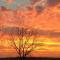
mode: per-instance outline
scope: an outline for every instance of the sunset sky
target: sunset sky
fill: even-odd
[[[19,37],[17,30],[18,32],[18,29],[20,29],[19,31],[23,34],[24,34],[22,38],[23,42],[28,39],[29,40],[28,43],[29,45],[32,41],[33,40],[34,40],[36,45],[34,46],[36,46],[33,51],[30,52],[32,53],[29,53],[28,57],[60,57],[60,0],[0,0],[0,58],[3,57],[3,58],[6,57],[15,57],[19,56],[19,55],[16,50],[13,43],[11,42],[14,40],[17,47],[18,49],[19,47],[19,40],[20,42],[19,38],[21,38],[21,34]],[[21,32],[22,27],[24,29],[26,29],[25,33],[26,32],[25,34],[23,29],[23,32]],[[32,36],[29,35],[30,32]]]

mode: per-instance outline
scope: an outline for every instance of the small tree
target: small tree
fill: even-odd
[[[18,53],[19,57],[25,57],[29,56],[30,53],[35,50],[38,46],[39,44],[39,46],[43,46],[45,44],[43,42],[38,44],[35,42],[37,42],[36,37],[41,35],[43,32],[42,30],[32,29],[28,30],[30,29],[21,28],[15,27],[5,27],[7,28],[3,28],[0,30],[4,33],[9,35],[10,39],[8,40],[12,43],[10,44],[14,44],[11,46],[13,46],[17,53]],[[17,45],[15,41],[16,41],[15,36],[19,38],[18,40],[19,40],[18,44],[19,43],[17,47]],[[44,35],[44,34],[43,33],[43,35]]]
[[[20,29],[18,28],[18,29],[16,29],[16,31],[14,30],[12,33],[10,33],[11,39],[10,39],[12,44],[12,43],[16,51],[18,53],[19,57],[25,57],[28,56],[34,49],[37,46],[35,45],[35,36],[33,36],[32,33],[27,31],[27,29],[24,29],[22,28]],[[14,39],[15,36],[13,35],[16,34],[18,37],[19,38],[19,47],[16,44]],[[31,36],[33,39],[31,40]],[[14,31],[15,31],[15,32]],[[14,32],[14,33],[13,32]]]

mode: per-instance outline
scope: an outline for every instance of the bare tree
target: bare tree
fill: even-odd
[[[36,38],[39,36],[44,36],[42,35],[47,36],[48,36],[48,34],[51,34],[52,35],[51,31],[50,33],[49,33],[46,31],[35,29],[29,29],[25,28],[13,27],[4,27],[6,28],[1,28],[0,31],[6,34],[8,34],[10,38],[9,41],[12,45],[12,46],[16,51],[19,57],[25,57],[29,56],[29,55],[32,51],[37,50],[35,49],[39,46],[40,49],[40,46],[46,45],[42,42],[38,43],[36,43],[38,39]],[[17,40],[17,39],[14,38],[16,37],[20,38],[18,40],[19,41],[18,44],[18,46],[16,42]],[[55,35],[55,33],[52,34]]]
[[[12,45],[12,46],[16,51],[19,57],[25,57],[29,56],[30,53],[34,51],[37,47],[38,45],[39,47],[44,45],[44,43],[43,42],[38,44],[39,43],[35,43],[37,42],[36,38],[37,40],[37,36],[43,35],[47,35],[45,33],[45,31],[34,29],[28,29],[16,27],[8,27],[4,28],[1,28],[0,31],[6,34],[8,34],[10,38],[9,41]],[[18,37],[19,39],[19,43],[17,47],[17,45],[15,41],[16,41],[15,37]]]
[[[15,37],[13,33],[10,33],[11,39],[10,39],[12,44],[13,44],[14,49],[15,49],[19,56],[20,57],[25,57],[29,55],[34,49],[35,47],[36,49],[35,40],[36,37],[34,36],[29,32],[26,31],[28,30],[23,29],[22,27],[20,31],[19,27],[16,31],[17,33],[17,35],[19,39],[19,47],[16,45],[14,37]],[[32,40],[31,38],[32,36]],[[15,32],[15,34],[16,34],[16,33]]]

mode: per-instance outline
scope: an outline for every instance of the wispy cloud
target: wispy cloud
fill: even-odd
[[[47,0],[49,6],[54,6],[58,4],[60,4],[60,0]]]
[[[37,36],[41,36],[54,37],[60,37],[60,32],[48,31],[36,29],[31,29],[29,30],[24,28],[12,27],[7,27],[5,28],[0,28],[0,32],[4,32],[2,33],[6,34],[19,35],[24,35],[22,36],[27,35],[31,36],[32,35]]]
[[[19,5],[27,6],[30,2],[30,0],[14,0],[14,2],[10,4],[5,0],[0,0],[0,6],[4,6],[5,8],[12,9],[17,9],[18,8],[18,4]]]

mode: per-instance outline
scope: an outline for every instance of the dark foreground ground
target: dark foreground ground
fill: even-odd
[[[60,58],[47,58],[43,57],[45,58],[39,57],[41,58],[37,58],[33,57],[35,58],[0,58],[0,60],[60,60]]]

